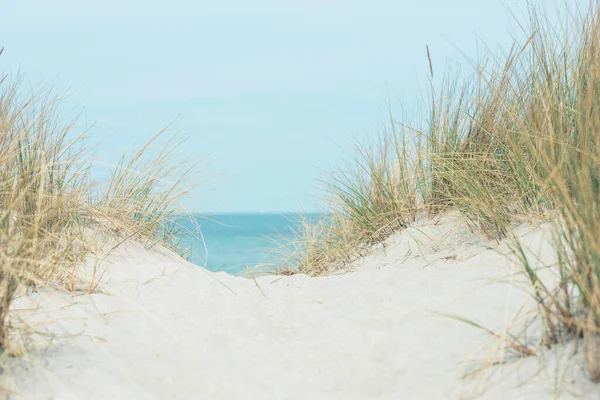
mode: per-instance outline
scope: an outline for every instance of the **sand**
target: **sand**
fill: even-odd
[[[510,251],[505,243],[499,246],[484,242],[451,217],[440,221],[425,221],[390,238],[376,253],[358,260],[350,272],[315,279],[302,275],[249,279],[207,272],[164,250],[147,251],[135,242],[122,246],[104,262],[89,260],[85,272],[89,274],[93,264],[105,272],[95,293],[68,294],[46,288],[23,296],[13,303],[20,317],[40,335],[34,335],[37,344],[25,356],[10,361],[2,377],[4,387],[12,390],[12,398],[35,399],[413,399],[523,398],[599,398],[600,388],[588,381],[576,343],[541,352],[539,357],[518,358],[507,355],[504,365],[486,368],[474,377],[460,378],[492,358],[496,341],[483,331],[446,315],[457,315],[501,332],[512,320],[519,307],[532,305],[516,265],[504,255]],[[523,224],[515,229],[524,243],[546,263],[553,257],[547,226],[533,228]]]

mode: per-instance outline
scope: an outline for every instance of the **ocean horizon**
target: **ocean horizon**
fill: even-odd
[[[238,213],[194,213],[178,215],[175,220],[182,230],[180,235],[181,245],[188,253],[188,258],[190,262],[214,272],[224,272],[236,275],[258,267],[262,269],[275,269],[283,263],[285,250],[291,247],[302,220],[316,221],[328,214],[319,212],[299,213],[236,212]],[[200,234],[191,234],[188,232],[197,232],[200,227]]]

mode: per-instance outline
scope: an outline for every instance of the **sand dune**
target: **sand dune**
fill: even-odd
[[[504,255],[510,251],[505,244],[491,248],[457,222],[448,218],[442,221],[425,221],[390,238],[380,252],[357,261],[354,271],[323,278],[263,276],[255,280],[210,273],[165,251],[146,251],[134,242],[122,247],[99,266],[107,270],[96,293],[72,295],[46,289],[18,298],[15,303],[25,321],[40,332],[37,346],[23,358],[13,360],[5,372],[3,385],[12,389],[16,399],[465,399],[474,397],[495,398],[597,398],[600,388],[588,382],[573,344],[540,353],[542,357],[517,358],[508,356],[504,366],[490,368],[470,379],[460,377],[481,365],[481,361],[491,357],[495,341],[479,329],[440,314],[450,314],[474,320],[491,329],[500,331],[511,321],[519,307],[530,302],[517,267]],[[525,225],[515,228],[525,244],[547,262],[552,255],[545,226],[532,229]]]

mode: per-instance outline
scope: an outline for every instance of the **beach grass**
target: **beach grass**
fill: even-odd
[[[327,274],[344,267],[374,244],[381,242],[420,216],[431,216],[450,210],[458,210],[472,229],[489,239],[499,241],[506,239],[512,244],[538,307],[537,317],[544,322],[543,344],[547,346],[576,337],[584,337],[588,371],[593,380],[600,381],[600,2],[592,1],[587,9],[566,6],[559,21],[550,20],[539,6],[530,3],[528,20],[521,23],[523,40],[517,40],[504,57],[491,54],[476,62],[471,76],[443,74],[440,85],[436,85],[434,64],[427,48],[431,81],[428,117],[419,127],[393,121],[374,146],[369,143],[360,145],[351,166],[332,175],[327,185],[332,200],[330,206],[334,217],[318,226],[307,226],[298,238],[303,256],[295,259],[297,271],[313,275]],[[557,266],[553,267],[559,279],[557,286],[548,286],[528,259],[529,255],[511,232],[511,223],[537,219],[553,221]]]
[[[430,217],[457,210],[470,227],[491,241],[509,240],[531,288],[538,319],[543,322],[542,345],[548,346],[582,336],[587,369],[592,380],[600,381],[600,2],[593,0],[588,10],[571,9],[560,24],[547,19],[540,8],[529,7],[529,20],[522,24],[524,40],[517,40],[504,58],[491,54],[476,63],[472,75],[465,77],[442,72],[439,85],[435,64],[427,48],[431,85],[426,119],[418,126],[389,118],[388,127],[372,142],[357,143],[354,160],[326,180],[331,212],[316,224],[307,218],[298,234],[295,250],[281,270],[317,276],[339,271],[421,217]],[[65,121],[59,115],[61,98],[48,89],[30,93],[19,78],[0,78],[0,350],[10,345],[10,305],[19,287],[51,286],[75,291],[78,265],[98,246],[96,233],[120,243],[133,238],[150,247],[159,243],[176,249],[180,236],[173,222],[183,199],[192,189],[197,164],[177,157],[183,141],[177,137],[157,145],[167,131],[161,131],[137,151],[124,154],[114,166],[106,185],[96,186],[88,157],[90,145],[74,119]],[[552,220],[557,263],[553,268],[559,281],[551,285],[541,278],[524,246],[512,234],[512,223],[535,219]],[[519,341],[520,354],[534,354]]]
[[[0,349],[7,348],[10,340],[10,320],[8,316],[11,302],[19,287],[28,288],[48,285],[65,290],[75,290],[77,278],[77,268],[90,253],[98,251],[97,237],[111,238],[118,244],[132,237],[149,245],[160,243],[173,247],[177,236],[169,222],[172,215],[179,210],[180,200],[194,185],[187,184],[196,164],[176,161],[175,153],[182,141],[175,137],[157,152],[150,152],[151,146],[158,137],[168,135],[162,131],[137,152],[124,155],[118,164],[113,166],[110,179],[102,188],[95,184],[89,155],[90,147],[84,130],[77,125],[77,119],[64,121],[59,112],[62,98],[46,87],[35,92],[25,84],[22,78],[6,76],[0,79]]]

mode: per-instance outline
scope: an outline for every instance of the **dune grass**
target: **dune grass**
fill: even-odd
[[[0,81],[0,351],[9,345],[10,304],[18,288],[50,285],[67,290],[74,290],[77,277],[77,266],[93,251],[97,250],[97,237],[113,238],[119,243],[129,238],[140,240],[149,245],[157,243],[173,245],[175,236],[169,219],[178,209],[181,199],[194,186],[187,183],[196,164],[176,161],[175,152],[181,143],[176,137],[157,153],[151,153],[151,145],[163,132],[156,136],[137,152],[123,157],[113,169],[110,179],[104,187],[95,187],[88,153],[89,147],[84,134],[73,119],[65,121],[60,117],[60,97],[45,89],[33,93],[19,78],[4,76]]]
[[[159,243],[177,249],[178,242],[181,238],[180,226],[175,221],[177,214],[182,211],[181,202],[197,185],[197,178],[196,174],[198,161],[177,157],[178,151],[185,141],[182,137],[171,137],[167,142],[160,145],[160,149],[154,153],[149,153],[158,139],[165,135],[166,129],[158,133],[136,152],[129,154],[123,154],[111,172],[111,177],[103,191],[97,194],[90,202],[89,212],[94,214],[96,221],[102,221],[103,225],[124,236],[141,241],[150,246]]]
[[[326,182],[333,212],[326,214],[320,221],[306,220],[301,224],[302,228],[297,232],[294,251],[284,257],[289,263],[280,269],[287,272],[294,271],[314,275],[326,274],[336,269],[343,269],[348,263],[364,254],[372,246],[383,241],[393,233],[413,222],[422,206],[421,178],[418,173],[419,165],[409,154],[410,149],[404,137],[394,132],[380,134],[373,147],[357,143],[357,156],[347,169],[334,172]]]
[[[322,225],[305,227],[302,238],[304,257],[295,258],[297,271],[313,275],[325,274],[344,267],[372,245],[382,241],[420,216],[430,216],[449,210],[458,210],[472,229],[493,240],[509,239],[513,245],[538,306],[538,315],[545,325],[543,344],[548,346],[568,338],[584,336],[588,370],[592,379],[600,381],[600,2],[592,0],[588,9],[566,8],[563,22],[548,21],[540,7],[530,4],[528,21],[522,24],[524,41],[516,41],[506,56],[500,58],[491,54],[477,65],[471,77],[456,79],[447,74],[439,88],[432,84],[428,117],[421,128],[391,122],[392,128],[373,147],[361,145],[352,166],[328,181],[333,218]],[[530,218],[553,220],[558,266],[554,267],[559,280],[557,288],[546,286],[518,241],[511,236],[511,223]],[[436,72],[428,50],[431,82]]]
[[[588,369],[593,380],[600,381],[600,115],[600,3],[594,1],[586,15],[557,28],[548,26],[541,15],[532,12],[532,24],[537,35],[532,39],[530,61],[524,80],[529,88],[531,101],[518,128],[526,139],[520,142],[527,155],[528,169],[535,180],[548,189],[551,205],[558,215],[554,228],[560,282],[557,288],[546,288],[522,251],[521,260],[534,288],[540,312],[546,326],[545,344],[550,345],[566,337],[583,336]]]

